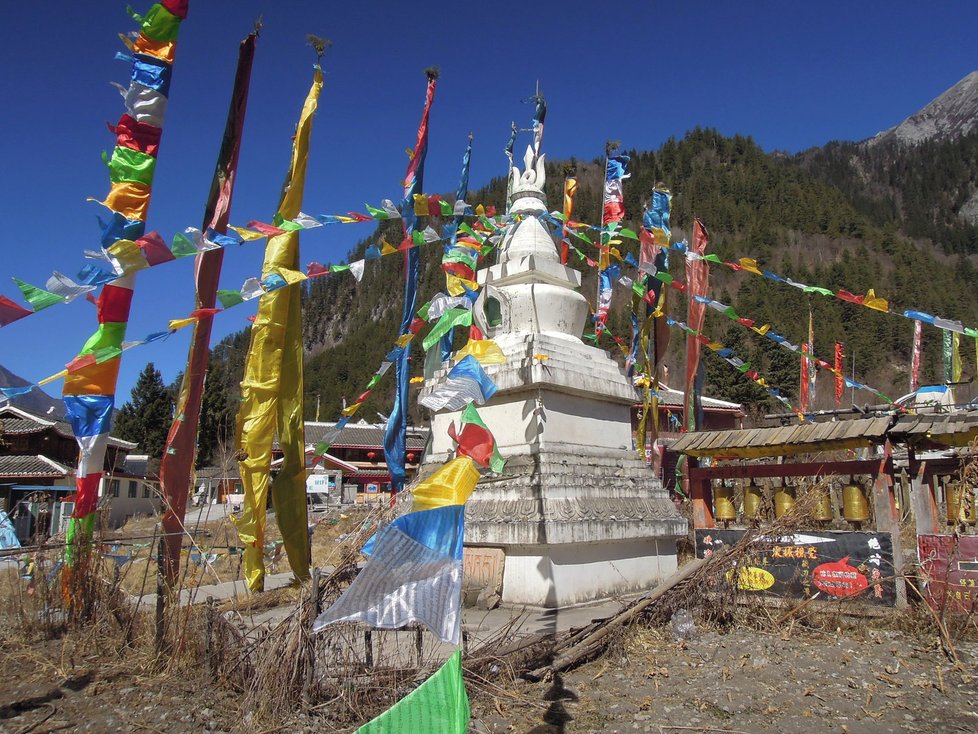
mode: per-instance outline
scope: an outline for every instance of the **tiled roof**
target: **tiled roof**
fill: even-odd
[[[881,417],[822,423],[808,423],[779,427],[695,432],[685,434],[669,447],[672,451],[698,457],[718,456],[748,458],[779,456],[849,448],[867,447],[882,443],[891,423],[891,417]]]
[[[382,448],[384,444],[384,424],[350,423],[343,429],[332,443],[333,448]],[[335,431],[336,423],[312,422],[305,422],[305,439],[308,444],[314,444],[319,442]],[[407,450],[419,451],[424,448],[428,434],[428,428],[408,427],[406,445]]]
[[[0,478],[40,477],[45,478],[60,478],[70,476],[73,472],[68,468],[56,462],[41,455],[34,456],[28,455],[9,455],[0,457]]]
[[[660,385],[658,392],[659,403],[660,407],[677,408],[683,408],[684,404],[684,395],[681,391],[672,389],[664,385]],[[742,406],[737,403],[704,396],[701,399],[704,408],[718,410],[742,411]]]
[[[73,431],[70,424],[66,422],[49,420],[12,406],[5,406],[0,415],[0,431],[13,435],[39,433],[51,429],[65,438],[74,439]],[[107,445],[130,450],[136,448],[138,444],[115,437],[110,435]]]
[[[42,431],[49,427],[34,420],[18,418],[4,418],[0,420],[0,429],[4,433],[13,435],[18,434],[28,434]]]

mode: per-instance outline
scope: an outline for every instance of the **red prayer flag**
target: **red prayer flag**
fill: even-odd
[[[277,236],[285,233],[286,231],[268,224],[253,220],[248,222],[246,226],[269,236]]]
[[[843,345],[839,342],[835,342],[835,363],[834,367],[835,375],[835,403],[837,408],[840,407],[843,394],[844,385],[843,368]]]
[[[685,267],[687,287],[680,290],[688,290],[688,301],[687,322],[691,330],[698,333],[703,329],[706,305],[695,300],[695,296],[705,297],[707,293],[709,272],[707,260],[686,258]],[[686,354],[687,358],[684,405],[684,422],[688,428],[695,430],[694,399],[694,385],[700,357],[700,341],[688,334]],[[691,251],[699,255],[705,255],[709,240],[708,232],[700,220],[695,217],[693,239]],[[674,279],[673,286],[678,283]]]
[[[33,312],[8,299],[6,296],[0,295],[0,327],[5,326],[26,316]]]
[[[117,145],[123,147],[139,151],[156,158],[160,142],[162,128],[152,126],[138,121],[127,114],[123,114],[116,125],[107,124],[108,128],[117,137]]]

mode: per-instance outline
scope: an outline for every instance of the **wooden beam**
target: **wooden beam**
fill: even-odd
[[[715,526],[712,511],[712,490],[709,478],[693,474],[699,469],[696,457],[688,456],[687,461],[687,478],[689,495],[692,501],[693,519],[694,528],[711,528]]]
[[[708,467],[689,466],[690,480],[740,478],[763,478],[797,476],[808,477],[844,475],[865,475],[876,476],[881,470],[881,465],[889,468],[882,471],[892,471],[892,460],[888,455],[882,464],[879,460],[866,460],[813,462],[782,464],[727,465]]]
[[[939,534],[938,510],[934,496],[932,475],[929,470],[928,461],[917,461],[912,448],[908,452],[909,471],[911,479],[911,500],[916,522],[916,529],[917,535],[932,534]]]
[[[893,492],[894,482],[892,471],[892,444],[888,439],[884,444],[884,454],[878,463],[879,467],[872,489],[876,531],[889,533],[891,538],[893,557],[897,608],[906,608],[907,604],[906,582],[905,582],[899,517]]]

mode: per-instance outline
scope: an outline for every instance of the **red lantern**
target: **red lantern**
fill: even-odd
[[[376,456],[376,452],[370,450],[367,454],[368,459],[372,461],[374,460]]]
[[[414,453],[408,453],[406,457],[408,461],[408,462],[414,462],[416,457]]]

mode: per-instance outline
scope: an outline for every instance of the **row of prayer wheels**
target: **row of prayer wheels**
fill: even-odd
[[[845,520],[854,524],[860,524],[870,519],[869,501],[863,485],[852,481],[842,487],[842,515]],[[742,514],[745,521],[759,521],[765,519],[764,489],[753,482],[742,486]],[[713,487],[714,519],[726,522],[736,521],[738,514],[734,499],[735,487],[720,484]],[[827,523],[835,519],[832,497],[828,487],[818,486],[806,490],[810,493],[815,493],[811,513],[814,520]],[[774,518],[780,518],[795,506],[797,495],[797,487],[782,484],[774,488],[772,499]]]

